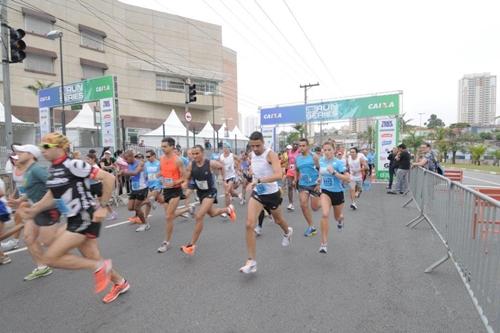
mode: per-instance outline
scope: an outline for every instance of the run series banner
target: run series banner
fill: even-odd
[[[396,94],[372,96],[359,98],[315,103],[304,105],[304,104],[271,108],[261,108],[261,125],[294,124],[308,122],[324,122],[342,120],[347,120],[353,118],[359,118],[389,116],[399,114],[400,106],[400,93]]]

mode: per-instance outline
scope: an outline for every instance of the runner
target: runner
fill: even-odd
[[[276,153],[269,148],[264,148],[264,139],[262,133],[256,131],[251,134],[249,144],[252,149],[251,160],[252,170],[254,174],[252,185],[254,190],[248,204],[248,210],[246,226],[246,239],[248,255],[248,259],[243,267],[240,268],[240,272],[247,274],[257,272],[256,251],[256,236],[254,230],[257,218],[262,210],[266,208],[270,210],[275,222],[280,226],[284,233],[282,241],[282,246],[289,246],[293,230],[284,219],[280,206],[282,202],[281,193],[279,188],[277,182],[282,176],[280,162]]]
[[[321,230],[321,240],[319,252],[326,254],[327,252],[327,248],[329,225],[329,215],[332,205],[335,220],[337,221],[337,227],[340,232],[343,228],[343,218],[344,188],[342,182],[348,182],[350,178],[342,162],[334,157],[335,146],[330,142],[323,143],[323,149],[324,157],[320,159],[320,173],[321,201],[322,215],[320,224]]]
[[[5,232],[3,231],[5,222],[10,221],[11,217],[11,211],[7,204],[6,195],[6,189],[4,181],[0,177],[0,241],[5,239],[11,236],[16,233],[20,232],[24,226],[23,224],[17,224],[9,230]],[[9,263],[12,261],[10,257],[2,251],[0,247],[0,265],[4,265]]]
[[[226,207],[230,205],[233,197],[238,197],[238,194],[235,189],[236,178],[237,176],[235,170],[239,168],[239,159],[230,150],[231,146],[226,142],[223,146],[223,154],[220,156],[220,160],[224,166],[225,170],[225,174],[223,178],[224,182],[225,196],[225,201]],[[222,216],[226,217],[226,214],[222,214]]]
[[[124,158],[128,164],[128,170],[122,172],[123,175],[130,177],[131,191],[129,195],[128,210],[135,212],[135,216],[128,219],[133,223],[142,224],[135,230],[138,232],[150,230],[150,226],[147,222],[147,217],[142,210],[143,203],[148,195],[148,186],[146,176],[144,169],[144,162],[135,157],[141,157],[133,154],[135,153],[131,150],[127,150],[124,154]]]
[[[219,161],[211,161],[205,158],[204,153],[204,148],[200,145],[196,145],[192,150],[193,161],[188,166],[186,172],[186,180],[193,180],[197,191],[197,195],[200,200],[200,207],[195,215],[196,224],[193,232],[191,241],[187,244],[181,247],[181,251],[191,256],[195,254],[196,248],[196,244],[203,229],[203,221],[206,214],[213,217],[226,213],[228,214],[232,222],[236,222],[236,214],[232,203],[226,208],[216,208],[212,205],[217,202],[217,191],[212,172],[212,170],[219,169],[224,177],[224,167]],[[184,208],[185,211],[189,210],[193,215],[194,211],[194,206]]]
[[[301,209],[308,225],[304,233],[305,238],[316,234],[317,230],[314,226],[311,210],[309,206],[309,200],[312,210],[317,211],[320,207],[320,199],[319,184],[317,184],[318,177],[319,161],[318,157],[310,153],[309,143],[306,138],[299,139],[299,149],[300,153],[295,160],[295,170],[294,187],[298,187],[300,203]]]
[[[161,146],[164,154],[160,160],[160,169],[163,182],[163,190],[164,206],[166,218],[166,232],[165,239],[157,250],[158,253],[165,253],[171,246],[170,244],[173,232],[174,225],[173,222],[176,216],[176,212],[182,193],[182,187],[184,172],[184,168],[182,160],[175,154],[175,141],[172,137],[167,137],[162,140]]]
[[[359,154],[358,149],[354,147],[350,149],[350,153],[347,160],[347,169],[350,175],[350,184],[349,182],[350,190],[350,197],[351,201],[350,208],[354,210],[358,209],[356,199],[360,197],[362,191],[363,177],[363,172],[366,172],[368,169],[368,165],[365,159],[362,154]]]
[[[147,200],[144,200],[143,204],[145,207],[145,217],[148,218],[151,208],[156,209],[156,202],[162,203],[161,191],[162,189],[161,181],[158,176],[160,172],[160,161],[156,157],[156,153],[152,150],[147,150],[145,155],[146,161],[144,165],[144,169],[147,179],[148,191]],[[135,231],[145,231],[149,229],[148,224],[145,224],[141,226]]]
[[[288,190],[288,196],[289,204],[287,208],[290,212],[295,210],[293,203],[293,194],[296,188],[294,183],[295,179],[295,159],[300,153],[298,149],[299,146],[297,142],[293,142],[293,146],[288,145],[286,149],[289,149],[287,153],[288,162],[288,166],[286,174],[287,178]]]
[[[90,192],[94,198],[97,198],[100,202],[100,198],[102,195],[102,183],[99,181],[94,179],[90,179],[89,184]],[[99,165],[97,163],[97,155],[94,153],[91,153],[87,154],[86,159],[87,163],[89,163],[92,168],[99,168]],[[108,205],[107,207],[109,216],[105,219],[108,221],[115,220],[117,217],[117,213]]]
[[[17,167],[17,163],[19,156],[15,153],[14,146],[20,146],[12,144],[11,146],[14,155],[11,155],[9,160],[13,161],[11,168],[12,183],[15,185],[15,191],[11,194],[9,199],[13,199],[22,195],[23,194],[19,192],[23,185],[24,181],[22,174]],[[1,242],[0,246],[3,251],[8,251],[16,249],[19,247],[21,232],[21,228],[11,236],[14,236],[5,242]],[[16,209],[14,207],[11,211],[16,226],[19,225],[23,225],[23,221]]]
[[[67,155],[70,144],[68,138],[59,133],[49,133],[42,138],[43,156],[52,163],[48,171],[49,175],[47,182],[48,191],[42,199],[29,208],[22,209],[21,213],[25,219],[31,219],[55,205],[61,214],[67,217],[67,226],[66,230],[61,229],[53,242],[42,256],[42,262],[51,267],[74,270],[88,269],[94,272],[95,278],[95,292],[100,293],[106,289],[111,280],[114,285],[110,292],[103,298],[103,302],[108,303],[112,302],[121,294],[129,290],[130,286],[128,282],[112,268],[111,260],[105,260],[101,257],[97,241],[102,221],[107,215],[106,207],[111,196],[114,184],[114,176],[97,168],[92,169],[89,164],[81,160],[70,160]],[[101,207],[94,211],[95,202],[91,196],[85,181],[90,178],[101,180],[103,184],[103,191],[101,199]],[[78,249],[82,256],[71,253],[73,249]]]
[[[250,173],[250,160],[247,152],[244,152],[242,155],[240,164],[241,172],[242,185],[240,197],[240,205],[244,205],[246,202],[246,193],[248,189],[248,185],[252,182],[252,177]]]

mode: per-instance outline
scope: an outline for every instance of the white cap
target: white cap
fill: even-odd
[[[26,144],[28,145],[13,145],[13,147],[14,151],[19,152],[27,152],[32,154],[35,158],[39,159],[41,156],[42,155],[40,150],[37,146],[30,144]]]
[[[292,146],[291,145],[287,145],[286,148],[287,149],[291,150],[292,148]]]
[[[106,154],[112,155],[110,154],[112,154],[111,151],[107,150],[103,153]]]

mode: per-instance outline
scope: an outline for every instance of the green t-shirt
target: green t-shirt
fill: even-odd
[[[35,203],[43,198],[47,191],[46,182],[48,177],[48,173],[47,169],[41,166],[37,163],[34,163],[25,171],[24,176],[24,188],[28,199]]]

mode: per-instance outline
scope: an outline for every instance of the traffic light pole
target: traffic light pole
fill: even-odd
[[[185,89],[185,108],[184,119],[186,126],[186,145],[185,149],[188,149],[189,145],[189,124],[186,120],[186,115],[189,111],[189,103],[188,105],[189,97],[189,81],[186,80],[184,87]]]
[[[319,86],[319,83],[314,83],[316,84],[299,85],[301,86],[299,87],[304,89],[304,106],[306,109],[307,105],[307,90],[312,87],[317,86]],[[305,138],[309,138],[308,137],[310,131],[309,128],[309,124],[306,118],[305,127]]]
[[[13,142],[13,132],[12,127],[11,106],[10,83],[9,61],[8,38],[9,30],[7,26],[7,0],[1,0],[0,4],[1,8],[0,12],[1,14],[1,29],[2,51],[2,59],[3,81],[4,106],[5,122],[5,139],[6,147],[10,147]]]

